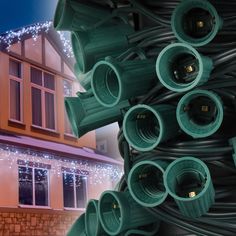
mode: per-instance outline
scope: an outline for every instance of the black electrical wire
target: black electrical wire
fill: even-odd
[[[120,154],[124,160],[124,174],[118,186],[118,191],[124,191],[128,189],[127,182],[130,171],[135,164],[145,160],[163,160],[169,163],[182,157],[187,156],[195,157],[203,161],[208,167],[211,173],[212,180],[215,190],[215,202],[207,213],[201,217],[192,219],[182,215],[173,199],[169,197],[164,203],[156,207],[146,208],[159,219],[165,223],[173,225],[186,231],[183,235],[222,236],[232,236],[236,235],[236,201],[234,200],[236,195],[236,169],[233,158],[234,148],[228,140],[236,135],[236,131],[231,134],[227,132],[225,127],[235,126],[235,123],[227,124],[227,119],[230,118],[236,122],[236,2],[232,0],[220,1],[222,0],[211,0],[209,1],[216,9],[218,14],[222,20],[222,26],[214,39],[206,45],[194,48],[203,56],[209,57],[213,63],[213,67],[211,72],[207,81],[194,89],[208,90],[214,92],[222,101],[224,113],[224,119],[220,131],[210,137],[194,139],[186,134],[180,129],[177,137],[160,144],[152,150],[147,152],[136,151],[125,139],[121,121],[118,137],[118,146]],[[115,58],[122,61],[131,60],[143,60],[149,58],[156,60],[160,52],[169,44],[179,42],[174,33],[171,27],[171,20],[173,12],[182,1],[178,0],[157,1],[151,0],[144,1],[138,0],[118,1],[120,0],[107,0],[104,4],[112,6],[112,15],[96,24],[94,28],[104,26],[109,19],[119,18],[131,25],[133,24],[136,31],[126,36],[128,44],[131,45],[132,49],[126,50]],[[130,99],[130,107],[139,104],[145,104],[149,106],[164,104],[170,104],[176,107],[179,101],[187,92],[176,92],[166,89],[156,76],[156,84],[147,93],[136,98]],[[138,16],[138,20],[131,22],[132,13]],[[184,22],[184,30],[188,27],[188,23]],[[172,70],[171,66],[163,69],[167,70]],[[122,110],[124,116],[127,108]],[[99,4],[99,1],[95,0],[93,1]],[[197,39],[202,36],[196,36]]]
[[[135,7],[139,9],[141,13],[158,24],[165,26],[169,26],[170,25],[170,21],[169,21],[165,19],[160,17],[152,12],[153,11],[143,5],[137,0],[129,0],[134,6]]]
[[[198,223],[203,224],[208,224],[207,229],[212,228],[213,226],[212,231],[218,232],[216,233],[222,232],[222,234],[226,234],[224,233],[227,232],[227,235],[232,235],[236,232],[235,229],[235,225],[229,224],[225,223],[227,222],[222,223],[220,220],[216,221],[211,214],[211,218],[210,219],[207,215],[203,217],[196,219],[190,220],[189,218],[182,216],[178,210],[166,204],[163,204],[163,208],[166,209],[166,210],[177,218],[183,218],[187,221],[191,222],[198,224]],[[209,227],[210,226],[212,227]]]
[[[168,32],[161,35],[159,35],[157,34],[156,36],[148,38],[144,40],[137,45],[142,48],[143,48],[155,45],[158,45],[159,43],[166,42],[170,42],[176,39],[175,38],[175,37],[173,33],[172,32]]]

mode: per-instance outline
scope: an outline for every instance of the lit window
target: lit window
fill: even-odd
[[[70,173],[64,172],[63,175],[63,187],[64,207],[67,208],[76,208],[83,209],[86,207],[87,201],[87,176],[78,175],[74,173]]]
[[[9,64],[9,68],[10,88],[10,119],[13,120],[22,122],[22,79],[21,62],[20,62],[16,60],[10,59]]]
[[[71,82],[67,81],[68,80],[63,80],[63,85],[64,97],[71,97],[72,95],[72,86]],[[65,105],[64,108],[64,120],[65,134],[69,134],[71,135],[73,134],[69,120],[65,109]]]
[[[51,74],[33,67],[31,67],[31,79],[32,89],[31,88],[32,95],[32,121],[33,125],[48,129],[54,130],[56,129],[55,118],[55,80],[54,75]]]
[[[18,167],[19,185],[19,204],[25,205],[42,206],[49,206],[49,195],[48,174],[49,174],[47,169],[34,168],[30,167],[20,166]]]

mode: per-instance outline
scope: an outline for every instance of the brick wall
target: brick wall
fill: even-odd
[[[1,209],[0,207],[0,236],[64,236],[73,223],[78,217],[81,212],[58,211],[48,210],[24,209],[17,209],[12,208],[6,209],[7,208]]]

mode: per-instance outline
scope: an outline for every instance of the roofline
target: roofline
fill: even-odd
[[[47,32],[46,32],[43,30],[42,29],[39,33],[38,31],[38,35],[43,35],[48,39],[53,41],[55,50],[58,52],[64,62],[66,62],[66,63],[73,72],[74,70],[75,59],[73,58],[68,58],[63,51],[64,50],[61,50],[63,46],[60,36],[54,28],[52,24]],[[30,26],[34,26],[38,23],[35,24],[24,26],[20,28],[0,34],[1,37],[7,36],[8,32],[17,32],[24,28],[29,28]],[[9,45],[6,43],[2,42],[0,45],[0,51],[2,51],[6,53],[8,53],[7,48]],[[21,38],[20,42],[21,41],[22,42],[30,38],[32,38],[32,34],[24,34]],[[18,37],[13,38],[11,44],[12,45],[18,42]]]
[[[0,135],[0,144],[4,144],[9,145],[18,146],[22,148],[30,148],[36,151],[40,151],[49,152],[68,159],[78,160],[78,158],[83,159],[91,160],[93,161],[100,162],[122,166],[123,166],[123,162],[122,162],[100,154],[90,152],[85,149],[77,147],[73,147],[65,144],[62,144],[54,142],[42,140],[25,136],[16,136]]]

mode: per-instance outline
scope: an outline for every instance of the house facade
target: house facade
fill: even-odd
[[[103,155],[96,153],[96,144],[95,131],[90,132],[79,139],[73,135],[64,107],[64,96],[75,96],[77,91],[84,91],[77,81],[72,71],[74,60],[66,55],[64,47],[66,43],[62,41],[60,35],[50,27],[46,30],[38,30],[36,37],[29,29],[33,31],[35,26],[28,26],[32,28],[24,28],[20,35],[15,31],[16,37],[12,37],[9,46],[9,33],[0,37],[0,161],[0,236],[36,235],[63,236],[74,221],[85,209],[88,199],[99,197],[100,193],[107,189],[113,189],[121,175],[122,162]]]

